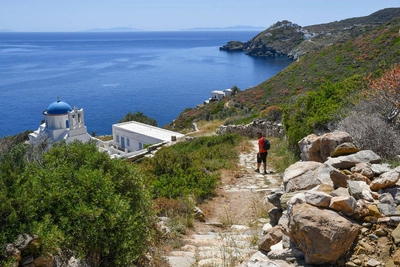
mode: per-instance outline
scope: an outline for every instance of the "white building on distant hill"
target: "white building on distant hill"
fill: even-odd
[[[219,101],[223,99],[225,97],[231,96],[232,94],[232,89],[226,89],[224,90],[215,90],[211,92],[211,97],[207,100],[204,101],[204,104],[207,104],[214,101]]]
[[[84,123],[84,113],[83,109],[77,109],[77,107],[71,108],[71,106],[65,102],[59,100],[54,102],[48,106],[47,110],[43,111],[44,119],[44,123],[40,125],[38,129],[32,133],[29,134],[29,139],[32,144],[47,140],[47,142],[52,143],[64,140],[68,143],[78,140],[84,142],[90,141],[91,137],[87,132],[87,129]]]

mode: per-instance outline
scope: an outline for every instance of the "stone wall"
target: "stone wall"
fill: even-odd
[[[266,121],[258,119],[246,125],[241,124],[239,125],[221,125],[219,129],[219,134],[232,133],[237,133],[244,136],[252,137],[256,137],[258,132],[262,132],[265,136],[270,137],[284,137],[284,126],[280,123],[270,121]]]

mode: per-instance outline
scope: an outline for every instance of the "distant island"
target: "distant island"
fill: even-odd
[[[97,28],[86,30],[86,32],[124,32],[137,31],[141,31],[138,29],[127,27],[115,27],[113,28],[104,29],[100,28]]]
[[[209,31],[234,30],[265,30],[266,28],[267,27],[259,26],[248,26],[236,25],[238,26],[222,27],[212,27],[196,28],[180,29],[183,31]]]

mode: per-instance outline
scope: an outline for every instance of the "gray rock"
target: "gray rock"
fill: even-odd
[[[384,194],[380,194],[378,200],[382,203],[391,204],[389,205],[394,205],[396,204],[393,197],[390,193],[382,193]]]
[[[32,235],[30,235],[25,233],[19,235],[14,243],[15,247],[19,249],[21,251],[23,251],[31,245],[34,241],[38,240],[38,236]]]
[[[310,191],[305,194],[305,199],[308,204],[318,207],[325,207],[325,208],[329,207],[332,196],[323,192],[314,191]]]
[[[357,163],[353,169],[352,167],[352,171],[356,173],[358,173],[370,179],[374,176],[375,173],[372,170],[371,165],[370,163],[362,162],[361,163]]]
[[[350,196],[348,197],[332,197],[331,202],[329,207],[332,209],[342,213],[345,215],[350,216],[355,214],[356,212],[356,201],[354,197]]]
[[[390,187],[395,186],[396,182],[398,181],[400,177],[400,173],[399,171],[400,169],[396,168],[396,169],[384,173],[379,176],[379,178],[373,180],[370,185],[371,190],[378,191],[378,190]]]
[[[28,255],[28,256],[23,257],[19,263],[22,266],[24,266],[34,262],[34,257],[32,255]]]
[[[282,210],[277,208],[276,206],[268,211],[268,217],[269,215],[271,225],[275,226],[276,225],[278,224],[280,217],[281,219],[282,214]]]
[[[332,151],[339,145],[348,142],[352,142],[352,137],[348,133],[336,131],[336,132],[327,133],[320,136],[313,134],[309,135],[298,142],[300,148],[301,154],[301,159],[305,161],[310,161],[325,162],[328,157],[330,156]]]
[[[342,187],[338,188],[336,190],[332,191],[331,195],[332,197],[343,196],[350,196],[349,192],[347,187]]]
[[[380,194],[388,193],[391,194],[394,199],[395,203],[398,205],[400,204],[400,186],[396,184],[395,186],[387,188],[380,189],[378,192]]]
[[[274,250],[270,251],[267,255],[269,259],[275,260],[277,259],[284,260],[287,258],[304,258],[304,252],[303,252],[297,248],[287,248],[289,249]]]
[[[275,227],[268,229],[264,235],[261,238],[258,243],[258,245],[259,249],[267,252],[271,250],[271,246],[272,246],[278,243],[282,240],[282,232],[280,227],[279,226],[275,226]]]
[[[307,162],[298,162],[288,167],[285,171],[282,176],[284,188],[284,190],[286,193],[295,191],[306,190],[310,189],[322,183],[318,179],[318,174],[317,176],[318,169],[322,164],[322,163],[311,161]]]
[[[386,172],[389,172],[391,169],[389,164],[371,164],[371,170],[372,170],[374,174],[379,175],[380,175]]]
[[[183,251],[174,251],[171,256],[167,256],[166,258],[167,258],[171,267],[190,267],[195,265],[196,261],[195,253],[191,252]]]
[[[400,216],[400,214],[396,209],[396,205],[393,205],[385,203],[377,203],[377,207],[380,212],[382,215],[383,216]]]
[[[283,190],[273,190],[267,197],[267,201],[272,204],[276,207],[280,209],[282,209],[280,199],[283,193],[284,193]]]
[[[370,188],[366,182],[362,181],[350,181],[349,179],[348,184],[348,190],[351,196],[352,196],[356,199],[364,199],[368,201],[374,201],[374,200],[371,194]]]
[[[281,206],[284,211],[287,207],[287,204],[293,196],[294,196],[300,193],[304,193],[308,191],[304,190],[300,190],[302,191],[298,191],[286,193],[282,195],[280,200],[281,202]],[[304,201],[305,203],[305,198]]]
[[[339,169],[348,169],[353,167],[358,163],[364,162],[375,163],[379,163],[381,162],[381,158],[377,154],[370,150],[363,150],[354,154],[346,156],[342,156],[335,158],[328,158],[328,159],[325,163]]]

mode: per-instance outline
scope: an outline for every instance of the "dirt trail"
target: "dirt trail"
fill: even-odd
[[[221,179],[221,183],[217,190],[217,196],[205,203],[198,206],[206,216],[206,223],[202,222],[196,221],[193,229],[189,231],[184,238],[185,246],[177,251],[173,251],[168,258],[172,267],[216,266],[239,266],[258,250],[256,244],[262,233],[262,227],[267,221],[266,216],[268,210],[272,207],[263,204],[265,196],[273,189],[279,187],[281,181],[279,175],[275,174],[264,175],[254,172],[256,165],[255,157],[257,149],[257,139],[251,142],[252,147],[249,152],[241,154],[238,168],[234,170],[227,170],[222,172]],[[267,171],[273,173],[273,169],[267,165]]]

